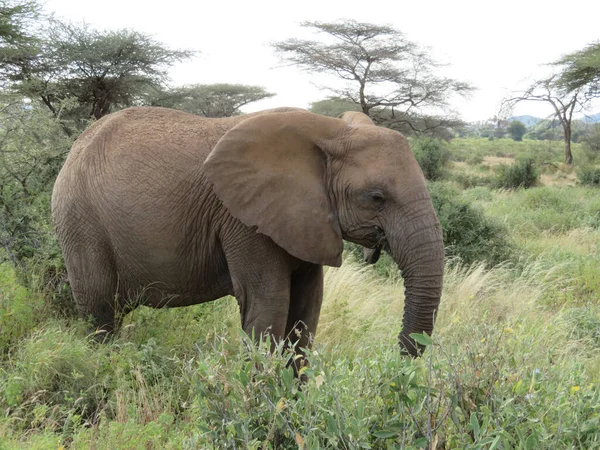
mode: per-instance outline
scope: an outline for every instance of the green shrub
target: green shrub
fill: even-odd
[[[585,167],[580,169],[577,173],[578,179],[580,184],[584,185],[593,186],[600,186],[600,167]]]
[[[448,150],[443,142],[437,139],[426,137],[417,139],[412,142],[412,147],[414,155],[422,170],[425,177],[430,180],[436,180],[442,178],[444,165],[449,159],[449,154]]]
[[[462,173],[457,173],[452,175],[452,180],[456,182],[462,189],[468,189],[481,186],[495,186],[495,177],[488,175],[482,175]]]
[[[461,193],[441,182],[428,184],[433,203],[441,224],[448,257],[459,257],[466,265],[478,261],[484,261],[489,265],[496,265],[511,258],[512,246],[506,237],[509,233],[505,228],[486,217],[483,212],[461,197]]]
[[[488,202],[493,200],[493,191],[488,187],[482,186],[474,187],[465,191],[463,194],[466,198],[472,201],[488,201]]]
[[[535,165],[533,158],[518,159],[513,165],[503,165],[499,166],[499,170],[497,184],[498,187],[509,189],[522,188],[529,188],[535,186],[539,183],[540,174]]]
[[[12,346],[29,333],[38,325],[44,315],[44,305],[41,297],[32,295],[31,291],[24,287],[18,284],[15,272],[9,265],[0,265],[0,358],[10,352]]]
[[[470,156],[464,161],[469,165],[473,165],[472,166],[480,164],[484,161],[484,157],[480,154],[474,154]]]
[[[586,305],[588,306],[570,308],[566,311],[565,316],[570,326],[571,334],[571,338],[582,342],[586,344],[594,350],[600,349],[600,307],[595,305]]]

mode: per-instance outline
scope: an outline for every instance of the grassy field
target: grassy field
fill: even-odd
[[[45,448],[135,449],[192,448],[222,449],[415,448],[448,449],[600,449],[600,189],[577,186],[573,171],[560,166],[561,147],[555,143],[472,140],[455,140],[450,146],[451,158],[443,184],[460,190],[460,197],[504,230],[511,247],[511,260],[491,267],[484,262],[465,265],[453,260],[447,265],[442,303],[435,332],[423,358],[414,361],[400,356],[395,343],[401,325],[403,286],[395,271],[361,265],[349,253],[340,269],[327,268],[324,309],[306,375],[309,382],[300,385],[286,366],[289,355],[286,351],[269,354],[267,343],[256,349],[240,331],[236,300],[228,299],[193,307],[160,311],[142,308],[129,315],[118,337],[108,345],[92,344],[85,323],[52,315],[47,294],[21,286],[13,269],[0,265],[0,449]],[[494,177],[493,166],[533,152],[537,163],[551,162],[559,168],[546,171],[544,185],[525,190],[497,190],[485,182],[465,183],[464,177]]]

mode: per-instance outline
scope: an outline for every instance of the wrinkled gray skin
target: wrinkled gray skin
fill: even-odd
[[[441,293],[444,254],[440,228],[423,177],[405,138],[397,132],[375,126],[361,113],[347,113],[339,120],[285,107],[227,119],[207,119],[164,108],[131,108],[102,118],[79,137],[57,179],[52,198],[53,218],[66,263],[73,292],[81,315],[91,317],[99,328],[111,333],[124,313],[141,304],[156,307],[193,305],[233,294],[239,302],[243,329],[258,336],[268,332],[276,339],[300,340],[299,346],[309,346],[309,336],[316,331],[323,294],[323,265],[340,266],[343,238],[372,249],[385,244],[405,277],[406,294],[403,326],[399,344],[413,356],[420,350],[408,334],[432,331]]]

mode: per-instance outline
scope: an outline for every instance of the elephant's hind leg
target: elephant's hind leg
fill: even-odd
[[[72,290],[79,313],[83,318],[90,319],[96,328],[97,338],[102,340],[114,331],[121,319],[123,300],[119,294],[119,286],[118,277],[114,261],[109,247],[101,244],[86,243],[86,245],[65,252],[65,258]]]

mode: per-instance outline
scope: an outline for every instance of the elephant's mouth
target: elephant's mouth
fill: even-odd
[[[382,250],[385,250],[390,255],[390,247],[387,239],[382,229],[377,227],[376,231],[371,236],[372,242],[371,240],[370,245],[364,245],[365,248],[363,252],[364,261],[368,264],[375,264],[379,260]]]
[[[388,253],[390,253],[390,247],[387,238],[383,229],[378,227],[376,227],[375,240],[375,245],[373,248],[380,251],[383,250],[387,252]]]
[[[354,236],[344,236],[344,239],[348,240],[369,249],[380,250],[382,249],[389,252],[389,245],[384,230],[378,226],[353,230],[349,234],[354,234]]]

